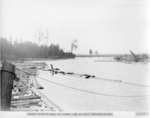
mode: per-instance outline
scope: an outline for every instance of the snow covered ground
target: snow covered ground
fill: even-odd
[[[116,62],[94,61],[99,59],[97,58],[77,58],[75,59],[61,60],[41,61],[47,63],[48,65],[53,64],[54,67],[59,68],[63,71],[68,72],[72,72],[80,74],[89,74],[94,75],[100,79],[89,78],[91,79],[86,79],[83,77],[74,76],[66,75],[59,74],[52,76],[50,72],[46,71],[39,71],[39,78],[37,78],[38,82],[45,88],[40,91],[48,97],[52,101],[56,104],[64,111],[74,111],[83,112],[87,111],[91,112],[102,111],[147,111],[149,106],[148,105],[150,97],[150,84],[148,83],[150,66],[148,63],[147,65],[141,64],[127,64]],[[107,81],[103,79],[120,80],[118,81]]]

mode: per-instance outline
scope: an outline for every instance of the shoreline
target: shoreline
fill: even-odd
[[[34,93],[35,93],[39,96],[41,96],[41,100],[44,107],[39,106],[30,110],[30,108],[23,108],[23,110],[36,111],[45,111],[59,112],[64,111],[57,105],[60,105],[65,111],[67,108],[64,103],[65,103],[65,99],[66,100],[64,96],[63,100],[64,98],[64,102],[61,98],[63,96],[59,95],[59,93],[62,89],[56,86],[56,89],[55,87],[53,88],[49,87],[49,84],[46,82],[42,82],[41,80],[43,79],[39,79],[37,78],[41,76],[39,74],[39,76],[35,74],[35,76],[33,76],[32,75],[31,80],[32,78],[31,83],[34,83],[34,87],[31,87],[30,90],[32,89]],[[85,77],[73,79],[66,79],[69,78],[73,78],[71,77],[67,77],[63,79],[62,78],[64,77],[62,72],[61,70],[62,76],[59,76],[58,74],[50,81],[59,82],[57,83],[62,82],[62,84],[66,82],[66,86],[67,84],[68,83],[71,87],[75,85],[70,85],[70,82],[75,82],[77,84],[79,83],[78,87],[81,88],[83,87],[80,87],[80,83],[84,82],[86,82],[82,84],[87,86],[88,81],[94,82],[95,79],[90,79],[86,81],[83,80],[88,79],[88,76],[87,78]],[[40,71],[40,68],[44,68],[45,65],[44,62],[28,62],[28,61],[24,63],[17,63],[17,67],[18,67],[23,70],[28,72],[32,72],[33,74],[38,71],[38,68]],[[44,84],[42,86],[44,85],[44,89],[43,90],[39,89],[38,88],[42,85],[40,84]],[[88,101],[88,99],[84,98],[79,99],[82,101],[83,100]],[[43,77],[47,78],[47,77],[44,71],[43,76]],[[53,93],[54,90],[53,89],[55,88],[56,92],[57,91],[59,92]],[[97,82],[95,83],[98,87],[98,80],[96,80]],[[66,94],[66,95],[71,94],[70,91],[70,90],[67,91],[70,92]],[[37,103],[33,104],[36,106],[38,104],[38,100]],[[59,96],[59,97],[56,98],[55,94]],[[118,83],[122,83],[122,81],[118,81]],[[97,102],[101,104],[101,101],[99,101]],[[20,110],[18,109],[14,109],[14,111],[16,110]],[[104,107],[105,109],[105,106],[101,107],[103,108]],[[76,71],[72,71],[70,72],[74,72]],[[47,94],[47,90],[49,91]],[[77,95],[79,94],[75,94],[75,96]],[[32,103],[31,101],[31,105],[33,105]],[[85,62],[84,60],[81,61]],[[102,75],[99,76],[103,76],[103,73]],[[90,82],[89,85],[91,85]],[[103,84],[101,85],[102,87],[103,85]],[[80,96],[81,95],[77,96],[80,97]],[[69,101],[70,103],[72,102],[70,101]],[[120,108],[119,105],[118,108]],[[65,71],[68,72],[70,71]],[[70,74],[72,73],[67,73]],[[56,77],[57,79],[54,78]],[[115,88],[114,91],[115,93]],[[63,69],[62,67],[61,69]],[[101,82],[99,83],[101,84]],[[131,86],[130,84],[129,86]],[[54,99],[54,103],[53,101]],[[77,100],[76,102],[78,102]],[[57,65],[56,66],[57,68]],[[84,75],[84,72],[83,73]],[[65,81],[62,81],[63,80]],[[111,87],[111,84],[110,85]],[[92,98],[91,99],[92,101]],[[109,98],[108,99],[109,101]],[[59,102],[60,101],[62,102]],[[55,104],[56,103],[58,104]],[[86,107],[86,104],[85,105]]]
[[[10,111],[51,111],[53,112],[62,111],[61,109],[49,100],[40,91],[42,89],[44,89],[38,82],[36,78],[37,76],[37,72],[39,67],[44,68],[44,63],[39,63],[38,65],[34,63],[24,63],[23,66],[21,62],[19,67],[19,63],[17,66],[17,68],[21,68],[20,70],[17,70],[16,69],[16,74],[19,79],[19,81],[14,81],[14,86],[12,92],[11,109]],[[24,71],[30,73],[33,75],[28,75],[28,74],[23,72]],[[35,67],[36,68],[31,68],[31,67]],[[21,69],[24,70],[22,72],[21,70]]]

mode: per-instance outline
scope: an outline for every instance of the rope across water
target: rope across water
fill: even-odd
[[[105,96],[112,97],[127,98],[141,98],[150,97],[150,95],[144,95],[138,96],[140,95],[129,96],[121,95],[109,94],[101,92],[96,92],[83,89],[81,89],[70,86],[56,82],[46,79],[42,77],[37,76],[37,78],[41,79],[50,83],[51,84],[66,88],[71,89],[77,91],[86,93],[91,94]],[[20,69],[17,69],[29,75],[34,75],[31,73],[27,72]],[[133,84],[129,83],[130,84],[132,85]]]

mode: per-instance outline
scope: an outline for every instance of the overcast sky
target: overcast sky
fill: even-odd
[[[5,37],[10,38],[14,41],[17,40],[20,42],[30,40],[28,41],[38,42],[37,36],[38,32],[42,32],[46,35],[47,31],[49,35],[49,41],[43,39],[42,43],[48,44],[53,43],[58,44],[67,51],[69,51],[71,42],[75,39],[79,40],[78,41],[78,48],[75,53],[88,53],[89,49],[98,50],[99,53],[128,53],[128,50],[132,50],[136,53],[143,52],[147,52],[147,27],[147,19],[148,21],[146,10],[147,10],[146,3],[147,0],[2,0],[1,7],[1,15],[2,19],[1,24],[1,35]]]

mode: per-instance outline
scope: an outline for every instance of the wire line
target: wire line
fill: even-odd
[[[146,95],[140,96],[137,95],[133,96],[127,96],[121,95],[109,94],[97,92],[86,90],[73,87],[69,86],[59,83],[46,79],[42,77],[37,76],[37,78],[44,80],[52,84],[63,87],[72,89],[78,91],[91,94],[105,96],[115,97],[126,98],[136,98],[149,97],[150,95]],[[19,70],[27,74],[32,75],[34,75],[30,73],[22,70],[20,68]]]
[[[86,75],[87,75],[90,77],[86,79],[89,79],[91,77],[93,79],[97,80],[101,80],[105,81],[118,83],[123,84],[134,86],[143,87],[150,87],[150,85],[139,84],[137,83],[128,82],[117,79],[109,79],[100,77],[92,76],[94,75],[82,74],[73,73],[71,74],[67,74],[66,72],[62,71],[61,72],[57,71],[56,70],[57,74],[58,74],[58,73],[63,75],[74,76],[82,77]],[[42,70],[45,71],[51,71],[55,72],[55,71],[48,69],[50,70]],[[63,72],[63,73],[62,74],[62,72]]]

